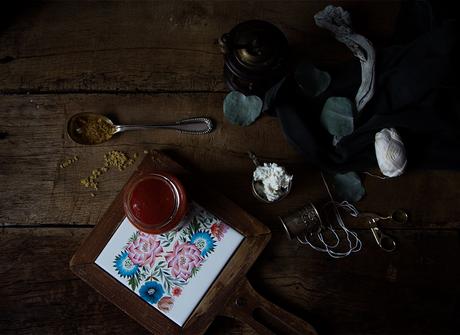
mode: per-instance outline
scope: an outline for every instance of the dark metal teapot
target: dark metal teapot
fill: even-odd
[[[241,23],[236,26],[228,33],[222,35],[219,41],[225,59],[224,70],[224,76],[228,87],[232,90],[236,90],[248,95],[256,95],[263,97],[264,93],[284,76],[286,72],[288,52],[288,42],[285,36],[277,27],[270,23],[258,20],[252,20]]]

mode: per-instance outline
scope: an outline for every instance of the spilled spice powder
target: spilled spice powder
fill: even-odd
[[[91,188],[95,190],[98,190],[99,183],[98,178],[105,173],[111,168],[116,168],[120,171],[122,171],[133,164],[138,156],[137,152],[133,155],[133,159],[123,152],[117,150],[113,150],[108,152],[104,156],[104,166],[93,170],[91,173],[91,175],[86,178],[80,180],[80,182],[84,187]]]
[[[109,151],[111,152],[106,153],[104,157],[105,161],[105,167],[115,167],[119,169],[121,171],[125,169],[127,167],[133,164],[135,159],[137,158],[137,153],[136,155],[135,153],[133,158],[129,158],[126,154],[120,151],[115,150]]]
[[[73,158],[70,158],[63,161],[62,162],[59,166],[61,168],[65,168],[71,165],[77,161],[78,161],[79,157],[75,155]]]
[[[82,114],[75,119],[76,131],[77,135],[85,142],[91,144],[97,144],[102,143],[110,139],[113,135],[116,129],[112,124],[108,122],[102,117],[97,115],[87,114]]]

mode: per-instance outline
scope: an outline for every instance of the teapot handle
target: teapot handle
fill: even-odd
[[[222,53],[225,54],[229,53],[230,49],[229,40],[230,42],[230,37],[229,33],[225,33],[218,39],[218,43],[220,47]]]

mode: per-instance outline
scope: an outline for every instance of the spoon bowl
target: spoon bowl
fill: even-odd
[[[264,186],[263,186],[262,182],[253,180],[252,183],[252,191],[254,196],[259,200],[265,203],[275,203],[280,201],[286,197],[290,192],[292,184],[292,180],[289,184],[288,187],[284,190],[283,194],[274,200],[271,201],[266,198],[264,193],[263,190]]]
[[[77,143],[87,145],[99,144],[108,140],[117,132],[116,127],[108,117],[94,113],[89,113],[86,112],[73,115],[69,120],[67,124],[67,131],[71,139]]]

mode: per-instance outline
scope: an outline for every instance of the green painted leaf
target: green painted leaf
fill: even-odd
[[[356,202],[362,199],[365,194],[365,190],[363,186],[360,178],[358,174],[354,172],[349,172],[344,174],[335,174],[333,179],[334,181],[335,192],[338,197],[343,200],[346,200],[350,202]]]
[[[128,242],[132,242],[136,241],[137,237],[139,236],[139,232],[137,230],[136,232],[132,234],[133,235],[129,238]]]
[[[223,105],[224,114],[227,120],[233,124],[244,126],[247,126],[253,123],[261,113],[263,103],[261,99],[257,96],[246,96],[240,92],[236,91],[232,91],[225,97]]]
[[[199,272],[200,268],[201,267],[196,267],[192,269],[191,273],[191,277],[193,277]]]
[[[133,291],[135,291],[139,284],[139,279],[138,275],[135,275],[131,277],[128,281],[128,283]]]
[[[151,275],[146,278],[145,279],[149,281],[158,281],[160,280],[156,277],[152,275]]]
[[[353,106],[351,101],[347,98],[343,97],[331,97],[327,99],[327,100],[322,110],[320,118],[321,124],[327,129],[330,134],[335,136],[337,141],[342,137],[348,135],[352,133],[354,129]]]
[[[186,284],[188,282],[178,279],[173,279],[172,282],[177,286],[182,286]]]
[[[308,62],[304,62],[298,65],[294,73],[295,80],[302,89],[305,94],[310,97],[315,97],[319,95],[325,91],[329,87],[331,80],[329,73],[322,71],[317,68],[312,64]]]
[[[194,217],[190,223],[189,226],[189,236],[187,237],[190,237],[196,233],[201,227],[200,223],[196,217]]]
[[[170,289],[171,291],[171,285],[169,281],[164,282],[166,283],[166,286],[168,294],[171,294]]]

